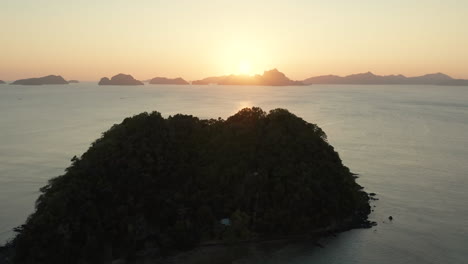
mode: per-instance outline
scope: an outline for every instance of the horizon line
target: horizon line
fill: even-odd
[[[60,74],[48,74],[41,76],[26,77],[18,79],[13,80],[1,79],[0,75],[0,80],[7,82],[11,82],[24,79],[37,78],[54,75],[56,76],[60,76],[68,81],[73,80],[77,80],[81,82],[99,82],[100,79],[105,77],[110,78],[119,74],[123,74],[130,75],[136,79],[140,81],[145,82],[154,78],[165,78],[172,79],[181,78],[186,81],[190,82],[212,77],[231,76],[247,76],[251,77],[259,75],[261,76],[263,75],[259,73],[249,74],[237,74],[233,73],[229,74],[213,75],[206,76],[201,78],[191,79],[187,79],[181,76],[173,77],[158,75],[153,77],[147,78],[135,78],[133,73],[126,73],[120,72],[110,76],[103,76],[92,80],[88,79],[70,78],[64,78],[64,76]],[[301,79],[294,79],[297,81],[302,81],[310,78],[328,76],[333,76],[342,78],[354,75],[367,74],[371,74],[375,76],[385,77],[394,76],[402,76],[408,78],[419,77],[427,75],[443,74],[449,76],[450,78],[468,80],[468,77],[464,78],[454,77],[451,75],[444,73],[440,71],[427,73],[419,75],[411,75],[411,76],[400,73],[386,74],[377,74],[371,71],[363,71],[365,72],[360,72],[343,75],[333,74],[333,73],[314,75]],[[288,76],[289,75],[279,70],[275,67],[268,70],[264,70],[263,74],[268,71],[276,70]]]

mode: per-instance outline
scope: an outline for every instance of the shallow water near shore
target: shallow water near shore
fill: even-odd
[[[51,178],[62,174],[74,155],[80,156],[95,139],[114,124],[119,123],[126,117],[145,111],[159,111],[165,116],[181,113],[190,114],[203,118],[226,118],[244,107],[259,106],[266,111],[276,108],[285,108],[309,122],[318,124],[326,133],[330,142],[339,153],[343,163],[360,176],[358,182],[369,192],[375,192],[379,200],[372,203],[377,206],[369,218],[379,223],[375,228],[353,230],[320,241],[324,248],[316,247],[310,242],[286,243],[263,247],[256,246],[230,251],[231,261],[220,257],[218,263],[225,261],[239,263],[466,263],[468,256],[468,161],[468,87],[416,86],[381,86],[321,85],[302,87],[195,86],[149,85],[134,87],[97,86],[94,82],[67,85],[45,86],[0,86],[0,244],[13,236],[12,228],[23,223],[34,208],[34,203],[39,194],[38,190]],[[392,214],[394,221],[387,220]]]

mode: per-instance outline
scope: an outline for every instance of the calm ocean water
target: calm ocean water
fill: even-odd
[[[36,87],[0,85],[0,244],[13,236],[11,229],[23,223],[34,208],[34,203],[39,194],[38,189],[52,177],[61,175],[73,156],[82,154],[103,132],[126,117],[145,111],[159,111],[165,116],[181,113],[192,114],[202,118],[228,117],[243,107],[259,106],[266,110],[277,108],[286,108],[307,121],[318,124],[327,134],[330,142],[339,153],[344,163],[354,172],[360,174],[359,182],[369,192],[375,192],[380,200],[373,203],[376,207],[371,219],[379,223],[375,228],[349,231],[323,241],[324,249],[304,243],[288,244],[265,251],[257,251],[237,261],[237,263],[422,263],[468,263],[468,87],[406,86],[339,86],[279,87],[189,86],[100,87],[91,82],[61,86],[40,86]],[[391,223],[386,218],[391,215],[395,218]]]

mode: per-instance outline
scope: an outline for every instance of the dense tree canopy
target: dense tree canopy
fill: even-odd
[[[325,133],[316,125],[308,123],[283,109],[272,110],[267,114],[259,108],[246,108],[225,120],[202,120],[189,115],[176,115],[165,119],[157,112],[140,114],[126,119],[106,132],[79,158],[75,157],[64,175],[54,178],[43,188],[36,204],[36,210],[18,230],[18,235],[12,242],[16,263],[99,263],[118,258],[130,258],[141,249],[154,246],[164,253],[187,249],[207,241],[250,239],[307,233],[320,228],[358,225],[366,221],[369,211],[368,196],[355,181],[355,177],[342,163],[337,152],[327,142]],[[229,219],[230,225],[222,225],[221,219]]]

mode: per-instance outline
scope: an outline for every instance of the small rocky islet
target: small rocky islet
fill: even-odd
[[[191,115],[179,114],[165,118],[158,112],[144,113],[126,119],[106,132],[80,157],[74,157],[65,174],[52,179],[41,190],[34,213],[28,217],[26,223],[16,229],[17,236],[3,249],[15,263],[110,263],[114,261],[129,263],[146,252],[152,252],[159,258],[209,243],[264,240],[281,237],[311,235],[372,226],[367,219],[370,212],[369,196],[356,181],[356,177],[342,162],[338,154],[328,142],[326,135],[317,125],[307,122],[284,109],[275,109],[267,113],[256,107],[244,109],[226,119],[200,119]]]
[[[149,81],[149,84],[161,84],[180,85],[186,85],[190,84],[190,83],[183,79],[179,77],[174,79],[163,77],[155,77]]]
[[[110,80],[108,77],[104,77],[99,81],[98,85],[116,85],[129,86],[140,85],[144,85],[144,83],[140,81],[135,79],[133,76],[126,74],[121,74],[123,73],[113,76]]]

